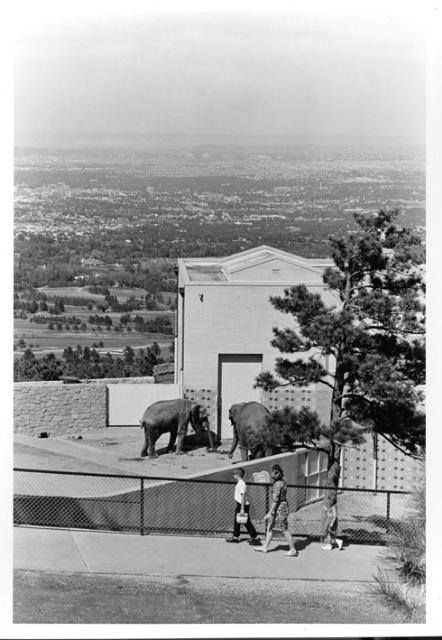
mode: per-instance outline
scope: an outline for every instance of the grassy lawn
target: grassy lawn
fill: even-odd
[[[95,294],[90,292],[84,287],[40,287],[39,291],[43,292],[51,296],[65,296],[80,297],[85,298],[85,301],[100,301],[104,299],[104,296],[100,294]]]
[[[115,332],[112,325],[109,331],[104,327],[88,324],[89,316],[97,314],[96,310],[89,310],[86,306],[66,305],[63,317],[75,316],[87,324],[87,331],[61,330],[49,329],[47,324],[38,324],[27,319],[14,318],[14,339],[16,344],[22,337],[38,358],[51,352],[59,357],[67,346],[74,346],[78,345],[92,347],[94,343],[103,342],[105,351],[110,350],[114,351],[123,350],[125,346],[130,346],[135,349],[144,348],[150,345],[154,342],[158,342],[163,351],[163,359],[169,359],[168,347],[174,336],[166,334],[131,332]],[[40,289],[52,295],[66,295],[82,297],[85,301],[98,301],[104,297],[97,294],[92,294],[80,287],[46,288]],[[167,317],[174,324],[174,311],[150,311],[143,309],[130,312],[131,317],[138,315],[148,321],[158,316]],[[143,295],[145,290],[137,289],[117,289],[121,301],[126,299],[131,295]],[[119,324],[121,312],[110,312],[98,312],[100,316],[108,315],[112,320],[114,325]],[[19,355],[23,351],[17,350],[15,354]],[[42,315],[49,316],[46,311]]]
[[[87,287],[40,287],[39,290],[50,296],[61,296],[84,297],[86,301],[100,301],[104,299],[104,295],[90,292]],[[141,288],[123,288],[109,287],[109,291],[111,295],[114,295],[118,298],[119,302],[123,302],[132,297],[140,298],[146,295],[147,291]]]
[[[114,312],[110,311],[102,312],[98,312],[95,310],[90,310],[86,308],[73,305],[65,305],[65,315],[72,316],[74,315],[79,318],[86,321],[91,315],[108,316],[114,321],[119,320],[123,312]],[[145,319],[152,319],[159,316],[164,317],[168,317],[172,320],[174,316],[174,311],[150,311],[143,309],[141,310],[130,311],[130,315],[132,318],[138,315]],[[29,321],[21,320],[21,322],[27,322]],[[35,326],[33,322],[30,326]]]
[[[320,623],[362,624],[406,622],[402,614],[390,608],[370,585],[339,582],[315,582],[288,580],[173,576],[167,577],[81,574],[16,571],[14,577],[14,623],[102,623],[183,624],[187,623],[212,624]],[[179,546],[175,545],[174,552],[179,553]]]
[[[144,348],[156,342],[160,345],[164,360],[169,358],[169,346],[174,336],[154,333],[124,332],[117,332],[104,330],[95,332],[91,330],[84,332],[49,330],[46,325],[40,325],[24,320],[15,320],[14,329],[14,338],[16,342],[22,337],[25,341],[27,346],[30,346],[37,357],[45,355],[51,352],[60,357],[64,349],[68,346],[74,347],[78,345],[90,347],[103,341],[104,347],[96,349],[101,353],[105,353],[109,350],[114,351],[123,350],[125,346],[130,346],[134,349]],[[21,355],[23,350],[16,349],[16,356]]]

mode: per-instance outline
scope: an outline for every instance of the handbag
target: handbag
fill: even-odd
[[[236,522],[239,524],[246,524],[248,519],[248,517],[247,513],[243,512],[239,512],[236,516]]]

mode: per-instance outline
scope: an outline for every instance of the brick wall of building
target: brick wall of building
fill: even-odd
[[[342,480],[343,486],[361,488],[367,488],[388,489],[409,491],[416,487],[423,479],[423,463],[402,453],[382,437],[378,435],[377,448],[377,461],[375,465],[373,454],[374,450],[372,437],[368,436],[365,443],[356,448],[344,448]]]
[[[215,390],[202,388],[203,389],[185,388],[183,391],[184,398],[201,405],[207,409],[210,429],[216,433],[217,417],[217,394]]]
[[[284,408],[286,405],[297,410],[305,406],[312,410],[317,412],[321,421],[326,424],[328,423],[330,416],[331,390],[321,384],[304,387],[283,387],[267,392],[263,392],[263,404],[271,411]]]
[[[270,345],[273,338],[272,327],[295,326],[291,317],[276,310],[269,301],[270,296],[282,295],[284,287],[268,285],[238,285],[212,286],[204,284],[200,286],[188,286],[185,291],[184,318],[179,314],[181,325],[177,354],[179,369],[183,368],[183,384],[188,387],[216,389],[218,384],[218,354],[262,354],[262,369],[273,371],[276,357],[281,356],[280,352]],[[326,303],[336,303],[335,299],[321,286],[311,286],[312,293],[320,293]]]

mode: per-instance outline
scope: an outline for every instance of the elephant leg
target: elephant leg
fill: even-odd
[[[210,430],[210,428],[208,428],[207,430],[209,449],[211,450],[215,449],[214,443],[213,441],[212,434]]]
[[[175,444],[177,436],[177,432],[174,428],[172,431],[171,429],[169,441],[167,448],[167,452],[172,452],[174,449]]]
[[[248,460],[248,449],[242,445],[239,445],[240,453],[241,457],[241,461],[244,462]]]
[[[182,447],[183,447],[184,440],[187,430],[188,422],[187,424],[187,420],[183,425],[183,423],[178,425],[177,433],[177,437],[176,454],[179,455],[183,453]]]
[[[148,454],[148,443],[147,436],[145,433],[145,438],[143,446],[141,452],[141,457],[146,457]]]
[[[159,435],[156,431],[152,430],[148,433],[148,453],[149,457],[153,458],[154,457],[158,457],[158,454],[156,454],[155,449],[155,445],[157,438],[158,440]]]

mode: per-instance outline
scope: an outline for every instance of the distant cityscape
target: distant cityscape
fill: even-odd
[[[86,376],[112,375],[124,369],[128,375],[151,374],[154,366],[173,359],[172,339],[177,286],[175,270],[177,257],[224,256],[265,244],[308,258],[329,257],[329,235],[355,228],[354,214],[396,206],[401,212],[400,221],[425,235],[425,176],[424,149],[394,141],[366,144],[347,143],[251,144],[201,144],[201,140],[169,138],[165,141],[119,140],[111,144],[89,139],[66,146],[19,146],[15,158],[14,327],[15,331],[16,379],[55,379],[65,370]],[[62,360],[72,347],[78,350],[80,360],[75,364]],[[81,359],[79,349],[86,349],[85,362]],[[141,349],[136,360],[130,349]],[[100,363],[102,355],[109,354],[108,359]]]
[[[363,150],[342,146],[331,147],[311,145],[291,148],[207,148],[139,150],[115,149],[110,153],[103,149],[60,150],[20,148],[16,151],[15,196],[15,236],[25,239],[32,234],[43,234],[58,238],[68,234],[85,237],[104,231],[123,233],[125,229],[156,230],[163,228],[170,244],[181,246],[204,234],[226,236],[234,243],[248,237],[250,227],[260,232],[260,241],[280,230],[286,235],[310,234],[317,239],[338,227],[351,228],[353,212],[375,211],[384,206],[396,206],[403,212],[405,221],[420,229],[424,227],[425,205],[424,151],[414,146]],[[200,225],[204,225],[204,233],[197,233]],[[132,238],[128,237],[124,240],[130,245]],[[176,237],[169,237],[174,228]]]

